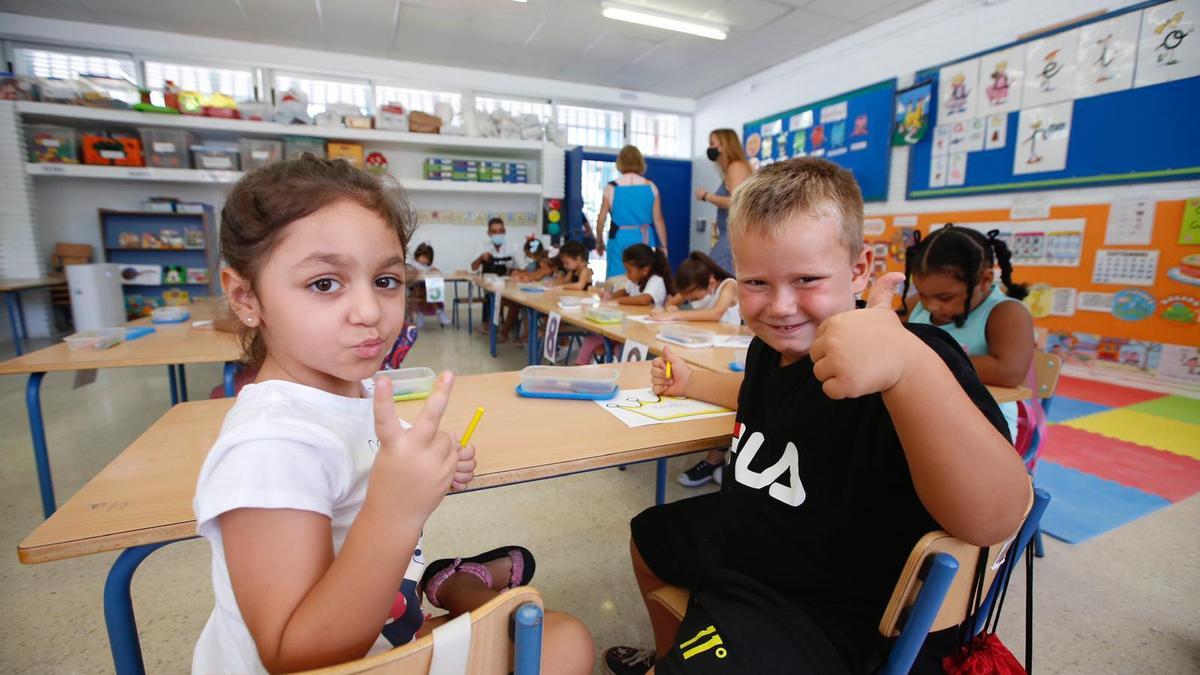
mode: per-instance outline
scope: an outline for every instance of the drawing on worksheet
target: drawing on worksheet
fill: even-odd
[[[638,427],[656,424],[696,420],[722,416],[732,415],[733,411],[723,407],[693,399],[657,395],[649,388],[642,389],[627,389],[618,391],[614,398],[604,401],[594,401],[629,427]]]

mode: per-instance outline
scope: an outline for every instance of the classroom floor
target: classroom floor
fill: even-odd
[[[1200,673],[1200,498],[1197,494],[1074,547],[1048,538],[1046,558],[1037,560],[1034,668],[1041,673]],[[538,557],[536,585],[549,606],[576,614],[592,629],[599,650],[614,644],[651,645],[651,635],[628,562],[628,519],[653,502],[654,464],[641,464],[622,472],[614,469],[446,498],[428,525],[425,536],[428,559],[479,552],[506,543],[526,544]],[[41,520],[24,403],[24,377],[0,377],[0,546],[6,553],[0,557],[0,670],[10,672],[81,673],[112,672],[102,614],[101,587],[115,553],[32,566],[19,564],[15,547]],[[60,502],[72,494],[168,408],[165,367],[99,371],[97,383],[73,390],[71,373],[49,374],[43,388],[43,403],[55,483]],[[148,673],[177,673],[189,670],[193,645],[212,607],[208,544],[196,540],[170,545],[149,558],[136,575],[133,590]],[[488,357],[485,340],[460,331],[426,327],[406,363],[453,369],[462,374],[521,368],[525,355],[522,348],[501,345],[498,360]],[[1002,621],[1001,638],[1019,657],[1024,652],[1024,567],[1015,574]],[[192,396],[199,399],[220,381],[218,366],[188,367]],[[667,497],[672,500],[696,493],[671,483]],[[689,457],[671,460],[672,476],[695,460]],[[0,346],[0,359],[12,357],[11,348]]]

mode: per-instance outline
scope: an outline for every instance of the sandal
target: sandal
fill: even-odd
[[[418,592],[423,594],[435,608],[444,608],[437,599],[437,593],[443,583],[456,573],[466,573],[478,577],[489,589],[494,581],[485,563],[508,556],[512,562],[511,577],[504,589],[509,589],[526,585],[531,582],[535,569],[535,561],[531,552],[520,546],[505,546],[468,558],[440,559],[428,564],[422,577]]]

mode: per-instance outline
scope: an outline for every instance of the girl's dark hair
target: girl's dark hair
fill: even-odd
[[[434,259],[434,248],[427,242],[423,242],[415,248],[413,255],[414,260],[423,257],[428,257],[431,264]]]
[[[588,250],[581,242],[572,240],[565,242],[559,250],[559,257],[568,257],[581,259],[586,261],[588,257]]]
[[[707,286],[712,278],[720,282],[733,277],[732,275],[706,254],[694,250],[680,265],[675,274],[676,287],[682,292],[689,291]]]
[[[539,262],[548,257],[548,250],[543,242],[539,239],[534,238],[526,241],[522,248],[527,256]]]
[[[676,293],[669,265],[667,260],[661,249],[656,249],[642,243],[638,243],[625,248],[622,257],[622,262],[641,268],[650,268],[652,273],[658,275],[663,279],[668,294]],[[644,290],[649,277],[645,277],[639,284],[639,290]]]
[[[1003,240],[998,238],[999,230],[992,229],[985,235],[971,228],[955,226],[950,223],[922,239],[919,231],[914,232],[914,243],[906,250],[905,267],[905,280],[902,298],[907,298],[913,274],[947,273],[966,283],[966,298],[964,311],[953,319],[956,327],[962,327],[971,311],[971,299],[977,284],[981,283],[985,272],[998,263],[1001,271],[1001,280],[1004,285],[1008,296],[1020,300],[1028,295],[1027,286],[1013,282],[1011,252]],[[906,303],[902,302],[898,313],[903,315],[907,313]]]
[[[338,201],[349,200],[375,213],[395,232],[403,251],[407,250],[415,219],[403,190],[398,183],[373,176],[343,161],[305,157],[300,159],[277,162],[249,172],[232,187],[221,212],[219,242],[221,260],[255,289],[262,266],[290,224]],[[237,324],[246,362],[253,366],[260,365],[266,356],[266,348],[259,331],[247,327],[234,317]]]

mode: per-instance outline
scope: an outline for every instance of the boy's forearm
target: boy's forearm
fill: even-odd
[[[915,344],[906,357],[908,364],[899,382],[883,393],[883,399],[904,450],[918,496],[935,520],[952,535],[976,545],[994,545],[1014,531],[1022,518],[1030,493],[1029,479],[1015,450],[975,406],[946,366],[934,351],[914,337]]]
[[[738,408],[738,397],[743,378],[743,373],[720,373],[694,368],[691,372],[686,389],[685,395],[690,398],[704,401],[734,410]]]

